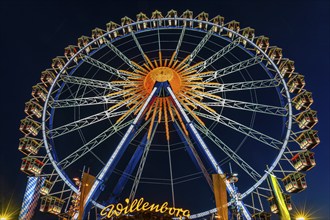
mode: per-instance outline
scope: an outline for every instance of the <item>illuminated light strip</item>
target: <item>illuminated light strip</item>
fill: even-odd
[[[91,199],[95,192],[103,181],[102,181],[108,170],[117,156],[117,155],[125,143],[128,137],[132,131],[148,105],[151,100],[154,96],[155,92],[157,91],[157,87],[154,87],[154,88],[144,104],[142,108],[133,122],[128,129],[110,158],[107,163],[104,167],[101,172],[98,176],[93,185],[85,201],[86,201],[84,206],[86,207]]]
[[[218,165],[215,159],[196,129],[193,125],[192,123],[183,109],[170,87],[165,88],[167,89],[176,105],[179,109],[180,113],[182,114],[185,119],[187,124],[190,128],[201,145],[215,169],[218,174],[224,174],[220,167]],[[250,214],[241,200],[240,202],[236,192],[230,184],[229,181],[226,181],[226,186],[229,192],[233,195],[236,202],[241,208],[242,206],[243,213],[245,217],[247,220],[251,220]]]

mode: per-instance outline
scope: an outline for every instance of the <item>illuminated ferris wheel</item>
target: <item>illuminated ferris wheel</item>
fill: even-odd
[[[189,210],[191,220],[216,215],[215,187],[210,174],[221,174],[225,179],[229,215],[234,219],[269,219],[272,213],[278,213],[280,208],[277,202],[269,180],[270,175],[276,176],[283,188],[283,197],[287,208],[291,210],[291,195],[306,189],[305,172],[315,166],[314,154],[310,151],[321,142],[313,128],[318,121],[315,111],[310,108],[313,101],[311,92],[306,90],[304,76],[295,72],[294,61],[282,57],[282,49],[271,45],[268,37],[256,34],[252,27],[241,28],[238,21],[225,21],[220,15],[209,20],[209,15],[203,12],[194,17],[193,12],[187,10],[181,15],[172,9],[165,17],[160,11],[154,11],[149,19],[144,13],[137,14],[136,21],[128,17],[121,18],[121,25],[109,21],[105,29],[97,28],[92,31],[92,37],[84,36],[80,37],[77,44],[65,48],[64,55],[53,59],[51,67],[41,73],[41,82],[33,86],[31,100],[26,103],[25,111],[28,116],[21,121],[20,129],[25,136],[20,139],[19,150],[26,155],[22,160],[21,170],[30,176],[19,219],[29,219],[40,200],[40,211],[51,213],[65,219],[77,219],[79,209],[84,208],[84,218],[101,219],[100,212],[108,205],[143,197],[147,201],[158,203],[168,202],[171,207],[182,207]],[[82,171],[95,177],[82,203]]]

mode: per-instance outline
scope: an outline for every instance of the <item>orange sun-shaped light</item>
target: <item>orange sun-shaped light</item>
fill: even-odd
[[[161,51],[159,53],[159,59],[151,61],[146,54],[144,57],[146,62],[140,65],[132,61],[132,65],[136,68],[133,72],[124,70],[118,70],[127,76],[127,80],[112,81],[111,84],[122,88],[121,91],[109,94],[108,96],[114,96],[121,95],[125,99],[108,109],[112,111],[124,105],[130,108],[126,113],[119,118],[116,123],[118,123],[127,117],[131,112],[135,115],[138,113],[157,82],[168,82],[177,99],[180,103],[198,123],[204,125],[204,122],[192,111],[201,106],[204,110],[214,112],[213,109],[203,104],[202,101],[205,98],[218,99],[221,97],[205,92],[205,87],[209,85],[216,86],[220,84],[217,82],[204,82],[201,76],[211,72],[199,72],[198,70],[202,62],[190,66],[188,63],[189,56],[180,62],[175,57],[176,53],[174,52],[169,60],[167,59],[163,60]],[[169,140],[169,122],[173,121],[177,118],[184,133],[188,136],[188,132],[184,124],[180,115],[175,107],[169,97],[163,96],[157,96],[146,110],[145,120],[151,119],[148,134],[148,140],[150,138],[155,120],[156,121],[165,123],[166,139]]]

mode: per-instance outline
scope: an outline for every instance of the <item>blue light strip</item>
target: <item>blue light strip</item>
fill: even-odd
[[[43,185],[45,181],[45,177],[28,177],[28,180],[24,197],[22,205],[19,216],[18,220],[28,220],[32,219],[35,209],[37,205],[40,194],[40,190]]]

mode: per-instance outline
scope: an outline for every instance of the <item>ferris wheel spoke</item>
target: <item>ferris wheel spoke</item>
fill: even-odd
[[[261,104],[248,102],[241,101],[221,98],[221,99],[215,102],[204,102],[202,103],[208,106],[222,107],[231,108],[247,111],[256,112],[260,113],[273,115],[285,117],[288,114],[287,109],[283,107],[279,107],[275,106]]]
[[[283,144],[284,143],[271,137],[267,135],[253,129],[237,122],[233,120],[219,114],[207,114],[195,111],[195,114],[204,118],[217,122],[226,126],[241,133],[250,137],[275,149],[279,151]]]
[[[146,64],[147,62],[148,64],[148,60],[146,59],[146,55],[143,50],[141,45],[138,40],[134,32],[132,30],[131,35],[132,33],[132,37],[140,52],[142,57],[143,57],[143,58]]]
[[[177,60],[178,55],[182,44],[183,40],[185,34],[186,26],[183,26],[180,36],[179,41],[178,39],[178,43],[175,50],[174,54],[173,61]],[[172,63],[169,64],[169,65],[170,66]]]
[[[131,120],[126,122],[122,124],[115,124],[88,142],[82,146],[65,158],[61,160],[58,164],[58,165],[62,166],[62,170],[67,168],[79,159],[83,157],[86,154],[91,151],[98,146],[103,142],[113,135],[130,125],[132,123],[133,119]]]
[[[213,63],[220,59],[221,58],[232,50],[238,46],[240,42],[239,39],[236,39],[224,47],[207,59],[202,63],[202,66],[198,69],[197,74],[201,73],[201,72]]]
[[[158,122],[154,122],[153,130],[151,135],[150,138],[149,140],[148,138],[146,145],[145,144],[144,149],[138,168],[137,173],[136,173],[132,188],[129,197],[130,201],[133,201],[135,197],[140,181],[142,173],[144,169],[145,163],[147,159],[148,154],[150,149],[151,144],[154,138],[154,136],[158,126]],[[152,121],[151,123],[153,123]]]
[[[106,119],[115,117],[123,115],[127,113],[127,111],[128,110],[116,112],[107,110],[102,112],[101,112],[87,117],[82,119],[78,120],[48,131],[47,135],[53,138],[56,138],[65,134],[69,133],[96,123]]]
[[[275,79],[266,79],[264,80],[249,81],[243,82],[239,82],[222,84],[218,85],[216,89],[208,90],[207,92],[211,94],[214,94],[222,92],[228,92],[235,91],[250,90],[261,89],[275,87],[279,86],[280,84],[279,80]]]
[[[190,65],[190,64],[194,59],[200,51],[211,37],[213,35],[214,31],[214,30],[212,27],[206,34],[203,38],[191,53],[189,56],[189,58],[186,62],[186,64]]]
[[[261,175],[256,171],[246,162],[229,147],[219,138],[211,131],[205,127],[204,126],[200,126],[196,124],[195,125],[195,126],[199,131],[205,135],[217,146],[233,161],[245,171],[251,178],[257,182],[261,177]]]
[[[125,55],[116,47],[111,43],[108,39],[104,38],[105,40],[105,44],[119,57],[128,65],[131,69],[136,70],[136,67],[133,65],[131,60]]]
[[[63,81],[67,83],[76,84],[83,86],[98,88],[106,89],[116,91],[118,91],[123,90],[114,86],[109,82],[105,81],[97,80],[81,77],[72,76],[66,75],[67,76],[62,76]]]
[[[100,61],[89,56],[85,56],[84,55],[83,60],[92,65],[107,72],[124,80],[127,80],[126,74],[123,73],[118,70],[117,69],[110,66]]]
[[[200,74],[199,77],[209,77],[203,81],[205,82],[209,82],[222,77],[247,68],[260,63],[262,62],[262,57],[260,56],[256,56],[243,61],[242,61],[215,71],[207,74]]]
[[[116,104],[120,102],[122,100],[117,100],[112,98],[114,97],[104,96],[97,96],[97,97],[77,98],[70,99],[56,100],[52,100],[48,102],[49,106],[53,108],[63,108],[81,106],[85,106],[103,104]]]

